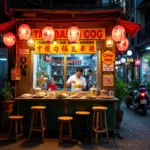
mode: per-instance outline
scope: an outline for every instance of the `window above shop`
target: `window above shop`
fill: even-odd
[[[44,90],[49,90],[50,87],[52,91],[53,90],[60,91],[64,90],[64,86],[70,76],[74,75],[76,73],[76,69],[78,68],[82,68],[83,70],[82,76],[86,79],[87,83],[87,89],[85,90],[89,90],[89,89],[94,83],[98,83],[97,80],[97,58],[97,54],[67,54],[66,57],[66,59],[64,59],[65,56],[62,54],[45,54],[47,55],[39,54],[34,54],[33,73],[33,88],[39,87]],[[92,80],[90,82],[88,81],[89,77],[88,71],[91,70],[91,76]],[[71,91],[71,87],[67,87],[67,91]]]
[[[118,1],[114,0],[74,0],[76,1],[65,0],[61,1],[63,0],[20,0],[22,1],[11,0],[9,3],[9,7],[12,8],[16,8],[31,9],[29,8],[39,9],[43,8],[44,9],[74,9],[94,9],[99,8],[99,9],[104,6],[108,5],[108,8],[110,4],[110,10],[112,5],[113,5],[113,9],[116,4],[116,8],[120,8],[120,5],[117,4],[119,4]]]

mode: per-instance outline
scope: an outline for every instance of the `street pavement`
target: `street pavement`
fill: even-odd
[[[122,107],[124,111],[124,118],[122,124],[121,130],[120,131],[120,135],[124,138],[122,139],[115,139],[114,142],[119,150],[150,150],[150,109],[147,116],[143,116],[134,110],[132,107],[128,109],[124,104]]]
[[[124,116],[123,121],[121,127],[120,134],[122,137],[122,139],[116,138],[112,138],[110,139],[110,143],[108,144],[105,143],[103,137],[100,141],[99,145],[92,144],[90,145],[82,144],[80,143],[79,145],[71,144],[58,145],[58,140],[46,139],[44,143],[42,145],[40,142],[34,141],[29,142],[27,139],[23,140],[20,141],[16,143],[12,143],[12,142],[7,140],[4,137],[0,138],[0,150],[13,150],[11,149],[18,150],[26,149],[33,150],[62,150],[66,149],[71,150],[83,150],[87,149],[92,150],[150,150],[150,110],[148,111],[148,115],[146,116],[142,116],[136,112],[135,112],[133,108],[128,109],[124,104],[122,107],[124,111]]]

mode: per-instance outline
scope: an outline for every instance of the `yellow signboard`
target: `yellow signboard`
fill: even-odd
[[[108,65],[112,64],[115,60],[115,54],[109,50],[106,50],[102,55],[102,60],[104,63]]]
[[[68,41],[58,41],[57,44],[47,44],[43,41],[36,41],[35,46],[35,53],[38,54],[95,54],[96,52],[96,41],[94,40],[82,40],[76,43],[77,44],[68,43]]]

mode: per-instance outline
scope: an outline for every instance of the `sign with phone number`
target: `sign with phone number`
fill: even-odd
[[[95,54],[96,52],[96,41],[94,40],[80,40],[80,41],[74,44],[70,43],[67,41],[58,41],[57,44],[52,44],[54,43],[47,44],[43,41],[36,41],[35,46],[35,53],[38,54]]]

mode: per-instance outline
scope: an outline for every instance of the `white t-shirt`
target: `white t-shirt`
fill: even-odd
[[[76,77],[76,75],[71,75],[73,76],[70,76],[67,82],[68,85],[70,83],[71,83],[71,87],[71,91],[82,91],[82,88],[79,86],[85,86],[86,88],[86,79],[82,76],[79,78]],[[72,83],[70,82],[74,81],[76,82],[74,83]]]

